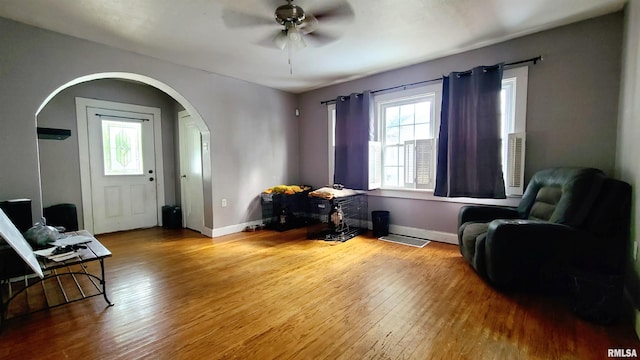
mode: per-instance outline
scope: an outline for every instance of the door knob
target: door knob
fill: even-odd
[[[150,176],[149,181],[154,181],[154,179],[155,178],[151,177]]]
[[[185,175],[181,175],[181,178],[185,178],[188,176]]]

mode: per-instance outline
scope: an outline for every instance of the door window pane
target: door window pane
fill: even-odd
[[[142,146],[142,124],[139,122],[134,122],[107,120],[102,119],[102,128],[104,167],[104,176],[123,175],[143,175]]]

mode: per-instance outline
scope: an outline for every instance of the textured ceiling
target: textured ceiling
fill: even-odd
[[[626,0],[340,0],[297,0],[293,2],[310,13],[319,12],[328,7],[347,2],[353,10],[353,19],[319,23],[319,29],[336,37],[335,41],[319,45],[308,38],[308,46],[292,54],[292,74],[288,62],[289,52],[267,45],[281,27],[274,21],[259,22],[256,26],[242,27],[237,21],[231,26],[229,17],[222,15],[242,13],[264,19],[272,18],[276,6],[287,3],[282,0],[50,0],[0,0],[0,16],[46,29],[196,68],[291,92],[297,93],[503,41],[531,33],[620,10]]]

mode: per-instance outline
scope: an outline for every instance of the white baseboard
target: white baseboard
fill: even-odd
[[[211,238],[215,236],[212,235],[214,234],[214,230],[210,228],[206,227],[204,227],[204,228],[201,232],[201,234]]]
[[[401,226],[390,224],[389,229],[390,233],[421,238],[422,238],[434,241],[458,245],[458,241],[457,234],[417,228]],[[244,230],[248,226],[263,224],[261,220],[254,221],[213,229],[205,229],[206,233],[203,230],[203,234],[210,237],[218,237],[240,232]],[[372,230],[372,223],[368,221],[368,229]]]
[[[389,232],[395,234],[414,237],[422,238],[434,241],[458,245],[458,239],[457,234],[443,232],[425,229],[409,227],[394,225],[390,224],[389,228]]]
[[[216,228],[211,231],[211,237],[218,237],[232,234],[236,233],[241,232],[248,226],[260,225],[264,222],[261,220],[257,220],[255,221],[247,222],[240,224],[233,225],[220,228]]]
[[[434,241],[458,245],[458,239],[457,234],[437,231],[419,228],[401,226],[390,224],[389,227],[389,232],[395,234],[414,237],[426,239]],[[369,230],[373,229],[372,223],[370,220],[367,225]]]

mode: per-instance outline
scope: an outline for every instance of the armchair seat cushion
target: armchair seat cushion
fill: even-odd
[[[460,249],[463,256],[472,266],[479,273],[484,276],[485,275],[484,256],[485,241],[488,229],[489,223],[471,222],[467,222],[461,226]],[[481,255],[477,256],[478,252]]]

